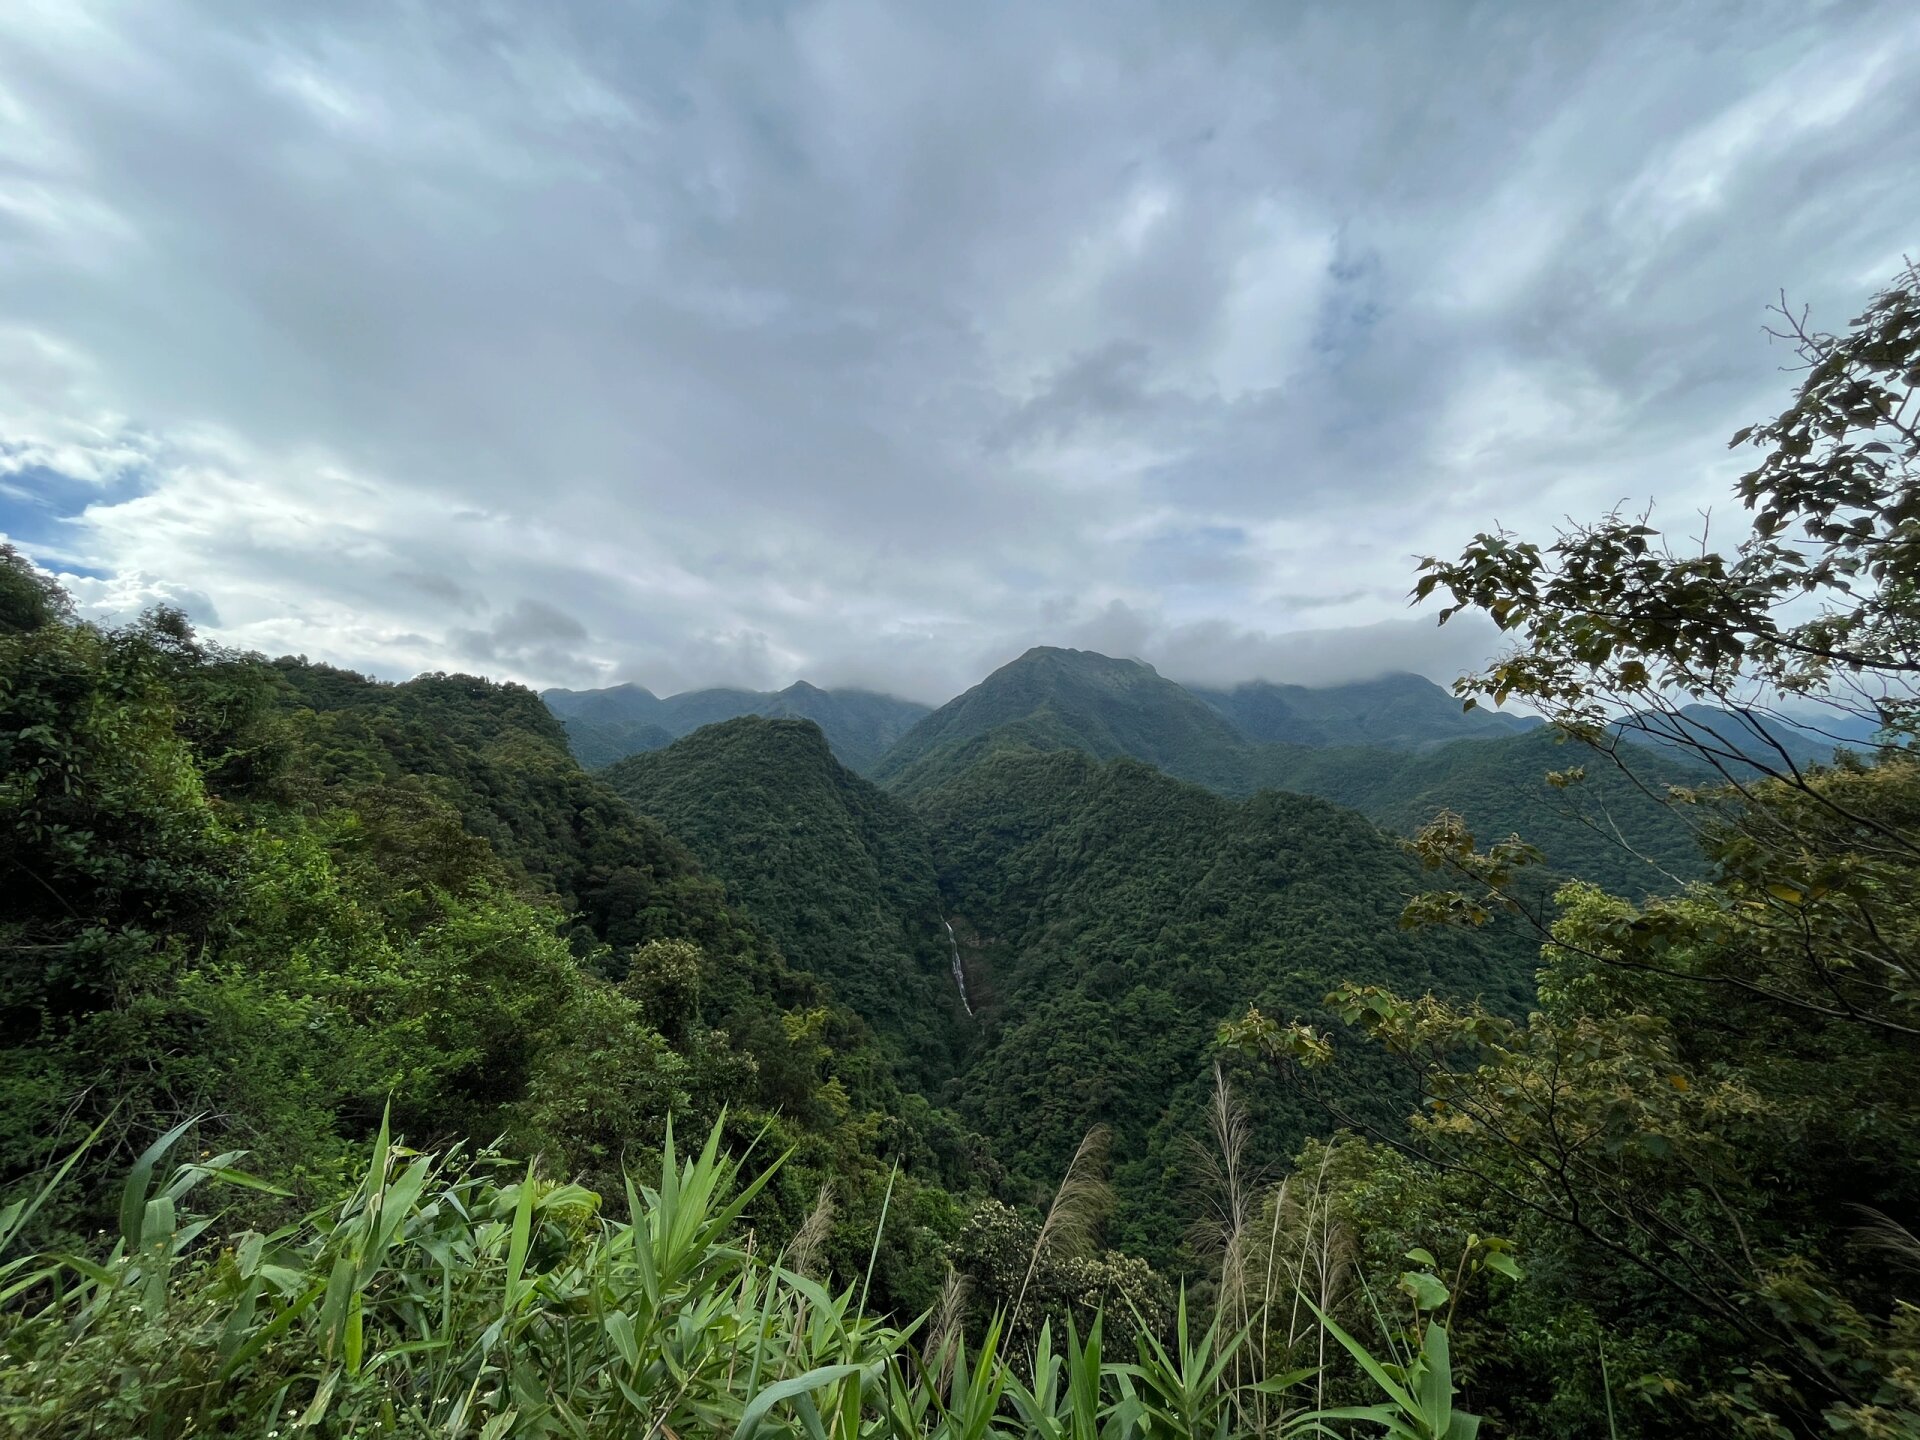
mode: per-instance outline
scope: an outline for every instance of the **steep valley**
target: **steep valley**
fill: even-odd
[[[687,843],[733,899],[777,937],[789,962],[819,974],[895,1048],[903,1074],[958,1111],[992,1143],[1013,1195],[1046,1194],[1089,1128],[1111,1127],[1118,1206],[1109,1238],[1164,1265],[1180,1258],[1163,1218],[1183,1208],[1181,1155],[1211,1083],[1216,1028],[1254,1004],[1276,1013],[1315,1014],[1325,992],[1346,979],[1483,1000],[1506,1011],[1526,1003],[1535,946],[1514,930],[1405,932],[1394,919],[1424,878],[1394,843],[1359,815],[1306,796],[1269,792],[1241,801],[1219,796],[1123,756],[1103,761],[1077,750],[998,750],[908,806],[834,762],[818,731],[806,722],[745,718],[706,728],[660,751],[629,758],[605,773],[615,790]],[[1326,1121],[1274,1078],[1227,1061],[1262,1111],[1260,1158],[1278,1163]],[[1360,1061],[1349,1080],[1351,1104],[1389,1124],[1410,1100],[1381,1063]],[[961,961],[972,1007],[953,978]]]

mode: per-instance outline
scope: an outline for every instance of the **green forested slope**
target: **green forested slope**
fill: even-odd
[[[926,1304],[941,1279],[940,1238],[960,1221],[936,1179],[972,1180],[978,1157],[952,1119],[902,1091],[868,1028],[782,954],[679,844],[577,768],[532,692],[455,675],[384,686],[338,670],[207,650],[173,614],[122,631],[77,624],[56,607],[0,631],[0,1126],[0,1186],[42,1166],[102,1119],[133,1149],[175,1121],[196,1118],[198,1146],[250,1150],[250,1166],[303,1199],[326,1199],[346,1177],[340,1167],[387,1112],[415,1144],[501,1136],[509,1150],[619,1193],[622,1162],[658,1144],[670,1112],[701,1125],[727,1111],[734,1141],[795,1154],[758,1209],[770,1236],[791,1232],[831,1176],[841,1221],[823,1252],[850,1274],[863,1266],[893,1159],[910,1167],[888,1220],[879,1281],[893,1301]],[[127,1154],[103,1142],[45,1224],[88,1223]]]
[[[569,749],[582,766],[589,770],[598,770],[629,755],[663,747],[673,742],[674,734],[658,724],[610,722],[599,724],[576,718],[567,718],[563,722]]]
[[[1692,826],[1699,818],[1664,802],[1664,784],[1701,778],[1678,762],[1635,749],[1631,777],[1604,754],[1562,739],[1544,727],[1496,740],[1462,740],[1417,753],[1373,748],[1252,747],[1237,773],[1187,776],[1233,796],[1268,788],[1313,795],[1359,811],[1391,833],[1410,835],[1445,810],[1460,814],[1483,843],[1517,834],[1540,849],[1549,873],[1580,876],[1631,894],[1666,888],[1700,873],[1699,851]],[[1582,770],[1585,779],[1563,786],[1550,785],[1545,776]]]
[[[910,730],[874,773],[893,792],[912,798],[954,781],[988,758],[1002,753],[1074,750],[1100,758],[1128,756],[1221,794],[1240,798],[1268,788],[1312,795],[1359,811],[1390,832],[1409,836],[1443,810],[1456,811],[1484,838],[1518,834],[1540,847],[1552,874],[1577,874],[1638,894],[1697,874],[1697,846],[1686,818],[1641,788],[1650,780],[1657,796],[1664,769],[1678,778],[1701,778],[1678,764],[1641,753],[1637,784],[1602,755],[1558,742],[1553,731],[1487,715],[1479,737],[1432,743],[1473,723],[1439,687],[1412,675],[1321,691],[1263,684],[1204,694],[1210,704],[1140,664],[1077,651],[1037,649],[1002,669]],[[1299,733],[1312,743],[1254,742],[1228,722],[1230,717],[1260,736]],[[1586,780],[1564,789],[1546,783],[1546,774],[1584,767]],[[1348,733],[1373,738],[1367,745],[1326,743]]]
[[[663,751],[629,757],[605,772],[605,782],[644,815],[654,817],[682,839],[780,945],[791,963],[826,978],[834,992],[892,1042],[912,1075],[927,1084],[949,1076],[968,1033],[953,980],[928,837],[918,819],[900,802],[835,762],[818,727],[805,720],[745,717],[702,728]]]
[[[1043,748],[1075,748],[1100,758],[1129,756],[1167,769],[1179,763],[1227,766],[1244,742],[1233,726],[1206,704],[1139,661],[1113,659],[1089,652],[1037,646],[918,723],[899,740],[872,772],[876,780],[901,793],[917,793],[954,777],[988,750],[1002,747],[1004,726],[1020,725],[1019,741]]]
[[[1369,680],[1319,688],[1254,680],[1223,691],[1188,687],[1193,693],[1220,712],[1250,741],[1326,746],[1375,746],[1393,749],[1421,749],[1459,738],[1493,738],[1521,731],[1538,722],[1487,709],[1463,710],[1461,702],[1427,679],[1409,673],[1394,673]]]
[[[1396,924],[1403,899],[1423,885],[1417,869],[1366,820],[1313,799],[1270,793],[1236,803],[1125,760],[1103,764],[1075,751],[997,754],[919,802],[967,948],[988,1046],[964,1078],[962,1107],[1020,1181],[1051,1185],[1090,1124],[1111,1123],[1122,1207],[1115,1233],[1124,1248],[1162,1259],[1178,1251],[1181,1230],[1169,1218],[1191,1212],[1185,1146],[1205,1097],[1217,1025],[1254,1002],[1277,1013],[1311,1011],[1338,980],[1368,979],[1517,1006],[1529,995],[1534,946],[1512,932],[1409,933]],[[1323,1118],[1279,1085],[1249,1076],[1263,1119],[1260,1144],[1269,1161],[1285,1157]],[[1374,1096],[1390,1115],[1405,1103],[1381,1065],[1353,1082],[1356,1104]]]
[[[764,935],[726,905],[722,889],[660,825],[638,816],[598,779],[588,775],[567,754],[563,729],[531,691],[467,676],[428,675],[397,685],[374,682],[352,673],[283,659],[272,663],[292,725],[301,770],[327,801],[357,803],[370,795],[417,791],[435,796],[457,810],[464,827],[529,876],[535,889],[553,892],[576,914],[575,940],[623,948],[668,934],[700,939],[729,960],[714,978],[719,984],[742,984],[789,1001],[809,998],[810,983],[788,971]]]
[[[590,769],[602,767],[628,755],[658,749],[699,728],[747,715],[811,720],[820,727],[839,762],[858,772],[866,774],[907,730],[930,711],[927,705],[857,688],[828,690],[800,681],[779,692],[759,692],[730,688],[713,688],[662,697],[632,683],[593,691],[546,690],[541,698],[563,722],[575,756]]]

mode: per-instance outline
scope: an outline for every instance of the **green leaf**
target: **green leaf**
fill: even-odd
[[[1314,1314],[1324,1329],[1355,1359],[1383,1393],[1406,1414],[1419,1413],[1411,1396],[1369,1351],[1340,1326],[1309,1297],[1303,1292],[1299,1292],[1301,1299]]]
[[[622,1359],[629,1367],[637,1369],[640,1363],[640,1352],[635,1335],[633,1319],[622,1310],[614,1310],[604,1318],[603,1324]]]
[[[1291,1371],[1264,1379],[1249,1387],[1257,1393],[1277,1395],[1295,1387],[1318,1373],[1318,1367],[1310,1367]]]
[[[1400,1287],[1412,1297],[1417,1308],[1422,1311],[1430,1311],[1446,1304],[1450,1296],[1447,1287],[1433,1273],[1409,1271],[1400,1275]]]
[[[1451,1376],[1449,1338],[1445,1326],[1431,1322],[1426,1328],[1416,1388],[1422,1415],[1430,1434],[1437,1437],[1451,1434],[1453,1419],[1452,1403],[1453,1387]]]
[[[735,1432],[735,1440],[748,1440],[757,1430],[762,1421],[775,1405],[797,1396],[803,1395],[850,1376],[860,1374],[861,1366],[849,1364],[837,1364],[818,1367],[803,1374],[772,1385],[763,1390],[746,1406]]]
[[[1517,1281],[1523,1278],[1523,1270],[1510,1254],[1496,1251],[1487,1254],[1483,1260],[1486,1267],[1509,1278]]]
[[[309,1429],[318,1424],[324,1417],[342,1372],[337,1368],[330,1371],[321,1383],[308,1407],[296,1423],[295,1429]]]
[[[282,1198],[290,1198],[294,1193],[251,1174],[227,1167],[204,1167],[205,1176],[220,1182]]]
[[[533,1162],[529,1162],[525,1177],[522,1182],[515,1209],[507,1259],[507,1270],[503,1312],[509,1312],[518,1304],[518,1294],[530,1245],[531,1225],[535,1186]]]
[[[121,1233],[129,1253],[136,1252],[141,1248],[151,1179],[158,1161],[200,1117],[196,1115],[182,1121],[150,1144],[136,1160],[123,1187],[120,1211]]]

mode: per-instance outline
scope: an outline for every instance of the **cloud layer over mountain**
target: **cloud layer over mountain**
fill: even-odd
[[[1487,651],[1489,636],[1404,619],[1412,559],[1498,521],[1532,531],[1627,500],[1679,520],[1727,499],[1730,431],[1778,406],[1789,382],[1759,329],[1781,286],[1835,326],[1894,271],[1920,211],[1920,14],[1911,5],[900,5],[525,6],[19,1],[0,10],[0,526],[105,615],[168,599],[231,642],[392,673],[463,667],[548,685],[867,684],[937,701],[1035,641],[1139,655],[1181,680],[1336,680],[1394,667],[1445,677]]]

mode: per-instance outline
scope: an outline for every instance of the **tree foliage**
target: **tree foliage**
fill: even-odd
[[[892,1045],[908,1076],[929,1091],[952,1075],[969,1039],[950,961],[930,845],[925,829],[903,803],[847,770],[831,755],[821,731],[809,720],[744,717],[705,727],[663,751],[629,757],[603,773],[605,783],[692,848],[708,872],[726,881],[731,895],[777,940],[790,963],[821,978]]]
[[[423,1143],[503,1135],[510,1148],[616,1192],[625,1160],[657,1146],[670,1113],[704,1125],[725,1111],[737,1139],[768,1131],[796,1160],[758,1203],[772,1234],[799,1224],[821,1176],[832,1173],[856,1213],[901,1161],[909,1200],[889,1234],[878,1294],[888,1303],[931,1296],[943,1272],[927,1223],[958,1229],[959,1212],[911,1198],[970,1169],[965,1137],[951,1118],[900,1087],[868,1028],[783,955],[684,849],[577,768],[553,719],[530,691],[460,676],[428,676],[398,687],[290,659],[269,664],[202,644],[178,615],[161,612],[122,630],[83,625],[51,599],[32,623],[0,634],[0,1182],[17,1182],[108,1116],[129,1145],[192,1114],[203,1146],[249,1149],[272,1182],[309,1201],[334,1192],[347,1157],[386,1110]],[[84,1183],[42,1225],[83,1224],[105,1198]],[[81,1178],[97,1182],[125,1155],[97,1146]],[[42,583],[10,558],[9,580]]]
[[[1187,1200],[1186,1136],[1200,1124],[1213,1081],[1209,1053],[1216,1026],[1251,1000],[1270,1007],[1311,1006],[1338,978],[1363,977],[1519,1007],[1530,991],[1530,951],[1517,930],[1498,925],[1477,934],[1421,934],[1400,929],[1395,916],[1419,873],[1392,842],[1358,816],[1304,797],[1269,793],[1232,802],[1126,759],[1102,764],[1074,751],[1005,755],[984,763],[921,801],[981,1012],[985,1047],[960,1081],[960,1108],[993,1142],[1017,1184],[1043,1191],[1054,1184],[1090,1126],[1112,1126],[1119,1202],[1111,1234],[1121,1247],[1162,1265],[1179,1255]],[[1282,1089],[1258,1085],[1259,1104],[1269,1118],[1260,1159],[1277,1162],[1322,1121]],[[1355,1099],[1392,1110],[1402,1100],[1383,1068],[1349,1079]]]
[[[1518,838],[1482,848],[1457,818],[1429,827],[1416,848],[1458,888],[1417,900],[1410,921],[1469,922],[1520,916],[1545,938],[1538,1007],[1524,1019],[1360,983],[1338,987],[1327,1003],[1404,1068],[1422,1098],[1409,1130],[1350,1117],[1375,1143],[1358,1151],[1349,1189],[1362,1198],[1392,1175],[1413,1203],[1396,1214],[1358,1198],[1349,1211],[1378,1252],[1408,1242],[1408,1213],[1424,1228],[1492,1225],[1521,1239],[1534,1279],[1485,1316],[1472,1342],[1518,1429],[1596,1435],[1592,1392],[1627,1403],[1639,1434],[1907,1434],[1919,1432],[1913,1293],[1912,1230],[1920,1224],[1920,1111],[1910,1082],[1919,1061],[1920,767],[1913,754],[1920,519],[1920,273],[1910,267],[1839,337],[1786,317],[1805,372],[1791,406],[1734,438],[1763,452],[1737,487],[1752,528],[1730,551],[1672,544],[1643,519],[1611,516],[1543,545],[1484,534],[1455,562],[1427,561],[1419,589],[1486,612],[1517,640],[1513,652],[1458,687],[1466,696],[1525,697],[1630,779],[1649,779],[1618,735],[1655,718],[1704,779],[1672,788],[1647,783],[1700,837],[1704,880],[1639,902],[1579,884],[1562,891],[1557,919],[1526,887],[1538,852]],[[1325,1025],[1253,1011],[1223,1038],[1261,1053],[1338,1108],[1325,1083],[1346,1050]],[[1864,712],[1882,732],[1870,752],[1812,765],[1769,733],[1775,704],[1816,699],[1841,715]]]

